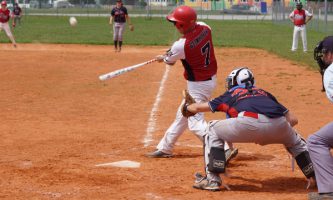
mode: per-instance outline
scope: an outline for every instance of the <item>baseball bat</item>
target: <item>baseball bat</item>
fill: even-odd
[[[150,60],[139,64],[134,65],[117,70],[116,70],[112,72],[107,73],[99,76],[99,78],[101,81],[105,81],[105,80],[113,78],[120,75],[128,72],[140,67],[144,66],[153,62],[157,61],[156,57],[155,59]]]

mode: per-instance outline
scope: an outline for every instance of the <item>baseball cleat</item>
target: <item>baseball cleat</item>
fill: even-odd
[[[197,172],[195,175],[195,183],[199,183],[200,182],[207,177],[205,175],[204,177],[201,173]]]
[[[207,180],[207,178],[206,177],[201,175],[200,173],[196,173],[196,178],[195,182],[193,186],[193,188],[204,190],[215,191],[219,191],[221,190],[220,186],[222,185],[219,182]]]
[[[234,149],[229,149],[225,151],[226,163],[228,164],[230,161],[231,160],[236,157],[238,153],[238,149],[236,148],[232,148]]]
[[[333,193],[320,194],[315,192],[312,192],[308,194],[308,199],[311,200],[333,200]]]
[[[172,154],[165,153],[159,150],[157,150],[151,153],[146,154],[146,157],[153,158],[169,158],[173,156]]]

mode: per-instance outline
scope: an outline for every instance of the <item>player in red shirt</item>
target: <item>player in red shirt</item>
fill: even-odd
[[[6,1],[2,1],[1,3],[0,16],[0,30],[4,30],[6,33],[8,37],[11,41],[14,47],[16,47],[16,43],[13,35],[10,29],[8,22],[10,18],[10,12],[8,8],[7,9],[7,5]]]
[[[173,65],[175,64],[177,60],[181,60],[184,68],[184,77],[187,81],[187,86],[189,94],[198,102],[205,102],[209,100],[216,85],[217,62],[216,61],[212,39],[211,30],[209,26],[202,22],[196,22],[197,16],[195,10],[187,6],[178,6],[171,14],[167,16],[167,20],[173,23],[178,31],[183,35],[179,40],[174,43],[166,55],[156,57],[160,62],[164,61],[166,64]],[[157,158],[164,157],[171,157],[173,148],[180,135],[188,128],[202,141],[206,133],[207,122],[204,119],[204,113],[197,113],[195,116],[187,118],[183,117],[181,111],[181,107],[178,108],[176,118],[167,131],[159,143],[155,152],[146,155],[149,157]],[[234,157],[237,153],[237,149],[228,148],[232,145],[226,145],[227,158]]]
[[[298,44],[299,34],[301,34],[303,45],[303,51],[306,52],[307,52],[307,44],[306,27],[306,23],[312,19],[312,14],[310,13],[306,10],[302,9],[302,3],[298,1],[296,4],[296,9],[290,13],[289,17],[290,19],[294,24],[293,41],[291,51],[296,51],[298,47]]]

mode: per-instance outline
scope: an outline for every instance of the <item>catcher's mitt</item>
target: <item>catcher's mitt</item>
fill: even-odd
[[[134,31],[134,26],[133,25],[129,25],[130,31]]]
[[[193,97],[189,94],[187,90],[183,90],[183,97],[185,100],[185,101],[181,108],[182,114],[184,117],[188,117],[187,118],[195,115],[195,113],[193,113],[187,110],[187,107],[192,104],[195,103],[196,103]]]

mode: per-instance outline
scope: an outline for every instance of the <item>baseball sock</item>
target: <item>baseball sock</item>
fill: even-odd
[[[114,43],[115,49],[117,49],[118,43],[117,42],[119,41],[115,40],[114,39]]]
[[[122,41],[119,41],[119,46],[121,49],[122,45]]]

